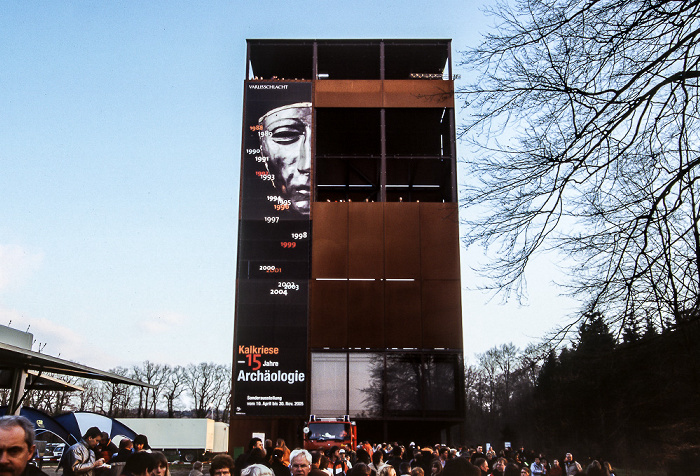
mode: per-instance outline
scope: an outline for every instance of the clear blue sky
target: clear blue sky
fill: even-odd
[[[312,1],[238,0],[225,2],[3,1],[0,5],[0,323],[34,333],[44,352],[102,368],[127,366],[147,360],[177,364],[206,361],[229,363],[232,347],[241,120],[246,38],[453,38],[453,55],[476,42],[487,26],[476,1]],[[465,348],[468,356],[509,340],[521,347],[563,318],[562,303],[554,298],[558,290],[549,286],[550,270],[545,264],[531,281],[532,304],[526,308],[485,304],[485,295],[464,291]],[[463,255],[464,287],[480,284],[467,267],[478,255]],[[461,157],[468,153],[467,147],[457,147]]]

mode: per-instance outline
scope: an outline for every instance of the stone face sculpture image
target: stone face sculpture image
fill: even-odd
[[[311,122],[312,114],[311,103],[303,102],[282,106],[269,111],[259,119],[259,123],[264,128],[261,137],[261,146],[263,154],[268,157],[267,166],[270,173],[274,175],[273,183],[283,199],[290,201],[290,209],[301,215],[309,215],[310,207],[311,137]]]

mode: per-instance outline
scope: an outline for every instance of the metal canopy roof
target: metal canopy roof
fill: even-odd
[[[144,387],[155,388],[155,386],[140,381],[97,369],[73,362],[0,342],[0,369],[9,369],[31,371],[42,373],[46,372],[107,381],[117,384],[126,384]]]
[[[26,386],[32,389],[48,391],[84,391],[82,387],[73,384],[50,376],[42,375],[36,371],[32,370],[27,372]],[[6,370],[0,370],[0,388],[11,389],[12,385],[13,371],[5,369]]]

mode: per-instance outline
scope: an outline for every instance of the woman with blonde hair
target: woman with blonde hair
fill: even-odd
[[[281,438],[278,438],[276,442],[275,450],[279,449],[280,450],[282,451],[282,462],[288,466],[290,465],[290,455],[291,451],[290,450],[286,445],[285,440]]]

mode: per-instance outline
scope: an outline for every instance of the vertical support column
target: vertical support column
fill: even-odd
[[[311,176],[312,180],[311,187],[311,201],[318,201],[316,181],[316,158],[315,156],[316,146],[317,115],[315,106],[312,109],[312,126],[313,130],[312,137],[312,165]],[[315,93],[315,82],[318,78],[318,45],[316,41],[313,42],[312,73],[312,103]]]
[[[247,42],[246,47],[246,80],[249,80],[250,78],[250,44],[251,43]]]
[[[457,190],[457,167],[456,148],[455,125],[455,112],[454,108],[449,108],[450,134],[450,146],[451,168],[450,193],[450,201],[455,203],[458,201]]]
[[[13,415],[20,415],[25,388],[27,373],[24,369],[14,369],[13,371],[9,404],[8,407],[8,414]]]
[[[379,202],[387,202],[386,185],[386,112],[385,108],[380,108],[380,128],[381,146],[380,169],[380,187]]]
[[[380,41],[380,80],[384,80],[385,78],[385,50],[384,45],[385,47],[384,41]]]
[[[311,178],[310,191],[310,200],[314,202],[318,201],[317,190],[318,190],[317,183],[317,170],[315,153],[316,149],[317,111],[315,107],[312,107],[312,132],[311,155],[311,163],[312,165],[310,174]],[[310,205],[310,215],[313,220],[313,202]]]
[[[380,164],[380,185],[379,202],[387,202],[386,189],[386,126],[385,109],[381,107],[380,114],[380,137],[381,141]],[[385,78],[385,44],[383,40],[380,43],[380,80],[382,80],[382,96],[383,94],[383,81]]]
[[[350,384],[350,379],[349,377],[350,373],[349,352],[345,352],[346,370],[346,385],[345,406],[345,410],[344,415],[350,415],[349,408]]]
[[[448,50],[448,80],[452,80],[453,79],[452,72],[452,63],[451,44],[451,40],[448,40],[447,48]]]

